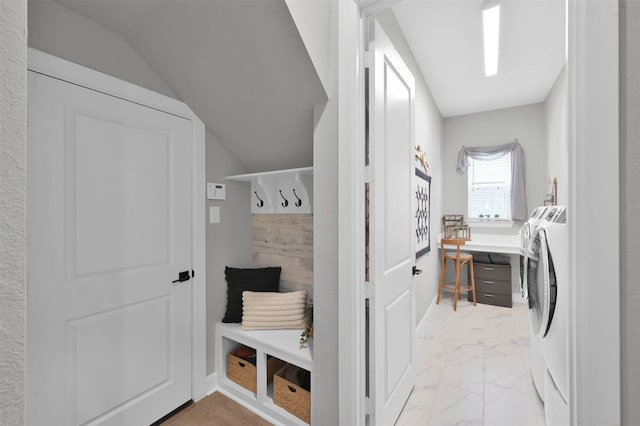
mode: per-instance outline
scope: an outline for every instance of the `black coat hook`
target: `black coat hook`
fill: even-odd
[[[264,201],[258,196],[257,191],[254,191],[255,194],[259,201],[259,202],[255,204],[260,208],[262,208],[264,205]]]
[[[300,207],[302,205],[302,201],[297,195],[295,189],[293,189],[293,193],[297,200],[294,204],[295,204],[296,207]]]
[[[282,207],[287,207],[289,203],[287,199],[283,196],[282,191],[283,190],[279,190],[279,192],[281,196],[284,201],[285,202],[281,203]]]

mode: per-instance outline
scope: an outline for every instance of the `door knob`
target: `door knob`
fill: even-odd
[[[180,272],[177,280],[172,281],[172,283],[187,281],[191,278],[190,277],[189,271],[183,271],[181,272]]]
[[[413,266],[412,270],[412,274],[413,276],[418,275],[422,273],[422,270],[417,268],[416,266]]]

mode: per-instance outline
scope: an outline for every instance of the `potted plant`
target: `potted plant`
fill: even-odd
[[[306,307],[304,312],[305,324],[305,328],[301,335],[300,340],[300,349],[308,346],[309,339],[313,338],[313,304],[311,301]]]

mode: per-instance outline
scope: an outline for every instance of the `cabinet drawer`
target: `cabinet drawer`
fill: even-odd
[[[480,278],[476,277],[475,280],[476,292],[483,292],[495,294],[511,294],[511,281],[493,280],[485,278]]]
[[[500,280],[511,281],[511,269],[510,265],[484,264],[486,263],[474,263],[474,272],[475,278],[486,278],[490,280]]]
[[[476,297],[477,303],[499,306],[507,307],[512,308],[512,294],[494,294],[487,292],[481,292],[476,289]],[[471,291],[468,294],[468,300],[473,302],[473,297]]]

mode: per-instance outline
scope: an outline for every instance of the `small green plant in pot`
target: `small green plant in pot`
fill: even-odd
[[[313,338],[313,303],[309,303],[306,307],[304,312],[305,322],[305,328],[301,335],[300,340],[300,348],[304,348],[308,346],[308,343],[311,338]]]

